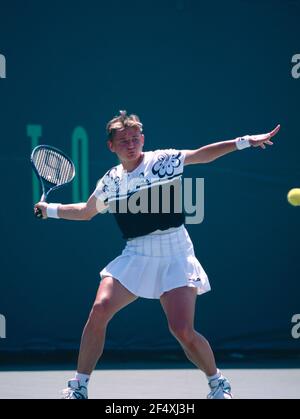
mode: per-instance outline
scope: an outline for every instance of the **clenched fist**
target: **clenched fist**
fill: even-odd
[[[35,216],[43,219],[47,219],[47,208],[48,204],[44,202],[38,202],[34,207],[34,214]],[[42,216],[38,216],[41,212]]]

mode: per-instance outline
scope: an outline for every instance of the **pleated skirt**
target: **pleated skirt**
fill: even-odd
[[[107,276],[114,277],[127,289],[136,296],[152,299],[159,299],[162,294],[176,288],[186,286],[196,288],[198,296],[211,290],[210,284],[206,273],[195,255],[193,244],[185,227],[182,226],[164,231],[159,231],[143,236],[128,240],[122,254],[110,262],[100,273],[102,279]]]

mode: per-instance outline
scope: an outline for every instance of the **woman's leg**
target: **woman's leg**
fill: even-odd
[[[207,376],[212,376],[217,373],[217,370],[214,356],[211,348],[207,340],[194,329],[194,325],[195,305],[197,296],[197,292],[196,288],[184,286],[184,287],[176,288],[165,293],[161,296],[160,300],[168,321],[170,331],[179,342],[187,356],[197,367],[204,371]]]
[[[98,360],[102,354],[105,341],[106,327],[113,316],[121,309],[137,299],[138,297],[130,292],[117,280],[111,277],[104,277],[101,282],[91,311],[83,332],[81,343],[77,369],[78,373],[90,375],[94,369]]]

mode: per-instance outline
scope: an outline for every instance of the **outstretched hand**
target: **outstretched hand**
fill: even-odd
[[[280,130],[280,126],[279,124],[270,132],[265,134],[257,135],[249,135],[248,138],[250,145],[254,147],[258,147],[259,146],[264,149],[266,148],[266,145],[264,144],[273,145],[273,143],[271,140],[271,138],[275,136],[278,132]]]

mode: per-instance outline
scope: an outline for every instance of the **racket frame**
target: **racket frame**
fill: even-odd
[[[42,189],[42,195],[39,202],[47,202],[47,198],[50,192],[51,192],[70,183],[74,179],[75,175],[75,166],[73,162],[65,153],[58,149],[52,146],[46,145],[40,145],[35,147],[32,151],[30,159],[33,169],[38,179]],[[65,183],[49,187],[47,186],[52,184],[49,182],[40,175],[35,165],[34,160],[34,154],[40,149],[47,149],[55,152],[61,155],[68,160],[72,167],[73,175],[71,179]],[[40,209],[37,209],[36,216],[41,219],[42,214]]]

